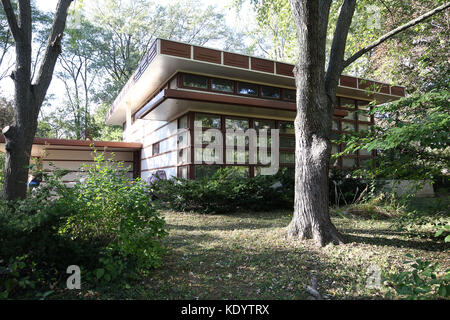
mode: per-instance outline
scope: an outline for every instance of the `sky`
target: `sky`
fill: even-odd
[[[198,0],[199,5],[215,5],[221,12],[225,14],[227,23],[228,25],[236,30],[245,30],[245,23],[248,23],[249,19],[248,16],[252,13],[248,4],[243,6],[243,8],[238,15],[235,10],[231,8],[233,0]],[[55,96],[55,99],[51,101],[52,105],[57,104],[60,99],[62,99],[61,95],[65,90],[61,81],[54,76],[53,79],[47,94],[47,96],[51,94]],[[8,77],[0,81],[0,94],[8,98],[12,99],[13,95],[13,81]],[[58,0],[36,0],[36,6],[43,11],[53,12],[55,11]],[[157,0],[158,4],[169,4],[172,0]],[[126,1],[133,1],[131,0],[123,0]],[[89,3],[89,0],[84,3]]]

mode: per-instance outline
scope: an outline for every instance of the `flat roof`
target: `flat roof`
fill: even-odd
[[[163,85],[174,75],[178,72],[184,72],[214,76],[295,89],[295,81],[293,73],[294,65],[287,63],[224,51],[158,38],[154,42],[136,70],[118,95],[106,116],[105,123],[120,125],[124,122],[127,108],[133,113],[147,103],[156,94],[161,90]],[[338,95],[355,96],[365,96],[378,102],[385,102],[397,99],[405,95],[405,86],[395,86],[373,80],[354,77],[346,75],[342,75],[339,82]],[[368,91],[373,88],[377,88],[370,95]]]
[[[142,147],[142,143],[128,142],[106,141],[75,140],[60,139],[44,138],[35,138],[33,144],[33,148],[37,150],[45,149],[60,150],[92,150],[92,146],[101,151],[105,150],[105,148],[108,152],[121,151],[139,151]],[[0,135],[0,152],[5,152],[5,137]]]

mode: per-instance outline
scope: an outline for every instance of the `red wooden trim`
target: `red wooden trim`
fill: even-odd
[[[194,46],[194,59],[197,60],[208,62],[212,63],[221,64],[221,51],[205,48]]]
[[[251,57],[251,69],[253,70],[265,72],[270,73],[274,73],[274,62],[269,60]]]
[[[161,40],[161,54],[163,54],[181,57],[190,59],[191,57],[191,46],[186,44],[171,41],[167,40]]]
[[[294,65],[292,65],[284,63],[277,62],[276,65],[276,72],[278,75],[282,75],[292,77],[294,77],[293,70],[294,69]]]
[[[249,56],[245,56],[243,55],[224,52],[224,65],[243,68],[245,69],[249,69]]]
[[[75,140],[58,139],[46,138],[35,138],[33,144],[40,145],[54,145],[67,146],[81,146],[90,147],[92,143],[96,147],[102,147],[121,148],[138,149],[142,148],[142,143],[128,142],[104,141]],[[5,143],[5,139],[4,136],[0,136],[0,143]],[[65,150],[64,148],[59,150]],[[83,151],[82,149],[77,151]]]

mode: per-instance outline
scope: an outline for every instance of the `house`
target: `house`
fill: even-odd
[[[155,173],[164,171],[166,177],[177,177],[193,179],[210,175],[220,167],[233,166],[249,177],[259,174],[264,168],[258,156],[255,163],[250,160],[250,144],[244,146],[244,160],[239,162],[239,150],[230,145],[228,137],[220,146],[223,162],[205,161],[205,155],[209,150],[202,136],[197,142],[195,123],[200,123],[205,131],[214,130],[225,135],[228,130],[235,129],[247,132],[252,130],[261,135],[262,129],[279,129],[279,146],[276,150],[278,166],[293,168],[295,145],[293,122],[296,114],[296,98],[295,83],[292,71],[295,65],[161,39],[156,39],[134,73],[115,100],[105,119],[107,124],[123,126],[123,142],[83,141],[36,138],[31,155],[40,160],[45,170],[50,170],[50,162],[59,168],[67,169],[72,172],[63,179],[67,183],[73,183],[82,173],[79,169],[80,164],[92,162],[91,143],[100,151],[105,151],[108,158],[115,155],[115,159],[124,161],[130,168],[130,177],[148,179]],[[367,115],[370,102],[382,103],[398,99],[405,95],[405,87],[393,86],[376,81],[341,75],[337,93],[339,104],[334,112],[333,133],[368,129],[374,122],[373,116]],[[342,157],[332,164],[344,168],[365,165],[376,156],[373,152],[359,151],[355,154]],[[0,137],[0,151],[4,151],[4,137]],[[342,150],[342,146],[333,145],[333,153]],[[210,160],[216,160],[217,153],[211,155]],[[275,152],[267,152],[272,158]]]
[[[204,129],[213,128],[225,134],[228,129],[279,129],[279,166],[284,167],[294,167],[295,140],[293,123],[296,113],[296,96],[294,76],[292,72],[294,65],[177,42],[157,38],[149,51],[116,99],[106,118],[106,124],[123,125],[123,141],[128,142],[138,142],[143,144],[140,154],[140,175],[145,180],[158,170],[164,170],[168,177],[172,176],[193,179],[209,175],[220,167],[233,166],[251,178],[260,172],[262,166],[248,160],[244,163],[229,163],[230,158],[236,161],[236,149],[223,142],[222,163],[206,163],[197,157],[205,145],[205,140],[196,141],[194,121],[199,121]],[[374,122],[373,116],[367,115],[370,102],[382,103],[398,99],[405,95],[405,87],[394,86],[370,80],[342,75],[337,92],[339,104],[334,112],[333,133],[368,129]],[[345,168],[364,165],[375,156],[374,152],[359,151],[355,154],[343,157],[333,164]],[[333,152],[339,152],[343,146],[333,145]]]

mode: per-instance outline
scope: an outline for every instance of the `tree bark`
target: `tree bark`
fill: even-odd
[[[5,169],[5,180],[3,190],[3,197],[8,200],[23,199],[26,195],[30,159],[32,146],[37,127],[37,121],[40,109],[51,81],[55,63],[61,50],[61,39],[65,26],[68,9],[72,0],[59,0],[43,60],[36,81],[32,83],[31,75],[32,51],[32,21],[30,0],[19,0],[17,8],[17,18],[9,0],[1,0],[15,44],[16,52],[16,67],[11,76],[15,86],[15,95],[14,102],[15,108],[14,123],[2,130],[5,137],[6,160]]]
[[[342,239],[330,219],[328,205],[328,174],[331,149],[330,134],[334,99],[329,99],[325,85],[324,71],[325,67],[325,43],[330,1],[299,1],[291,0],[292,11],[298,33],[300,51],[297,64],[294,71],[297,89],[297,115],[295,121],[296,143],[296,165],[294,215],[288,230],[289,236],[301,239],[314,239],[318,244],[323,245],[332,242],[337,244],[342,243]]]

